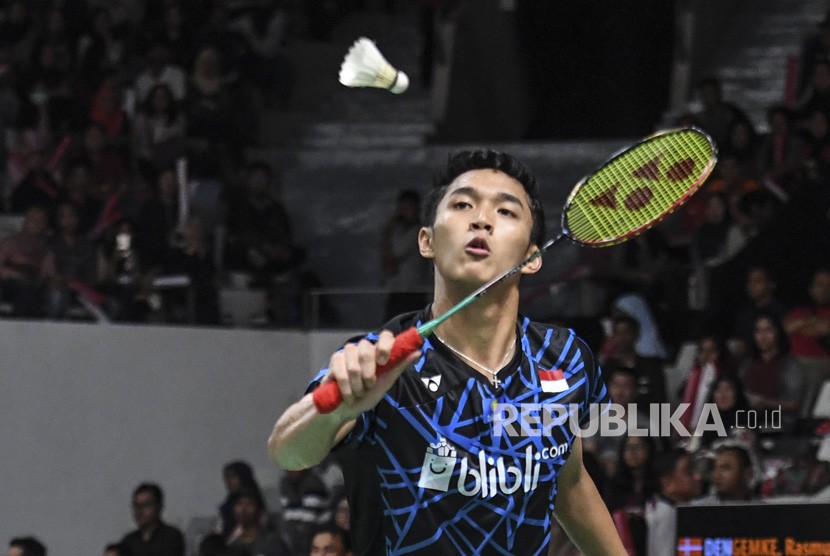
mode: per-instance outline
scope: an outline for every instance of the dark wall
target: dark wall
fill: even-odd
[[[516,14],[519,41],[528,73],[531,123],[526,138],[624,137],[637,136],[653,131],[668,103],[674,33],[674,0],[592,0],[554,1],[520,0]]]

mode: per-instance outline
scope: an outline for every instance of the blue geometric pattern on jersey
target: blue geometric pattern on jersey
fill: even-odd
[[[509,366],[510,374],[498,373],[503,387],[496,391],[487,379],[465,365],[432,338],[426,340],[414,369],[406,371],[374,411],[362,414],[350,436],[358,441],[374,445],[374,461],[366,461],[366,480],[378,481],[387,554],[431,553],[528,555],[547,554],[558,474],[570,452],[575,437],[568,423],[555,424],[543,435],[495,435],[493,402],[521,407],[548,404],[578,404],[580,423],[588,415],[588,404],[595,402],[607,403],[607,391],[587,346],[570,330],[547,327],[524,318],[519,324],[521,356]],[[538,370],[562,369],[568,386],[564,392],[551,393],[543,392]],[[421,372],[442,374],[442,391],[426,396],[420,377]],[[324,377],[325,368],[315,379]],[[366,336],[374,342],[376,334]]]

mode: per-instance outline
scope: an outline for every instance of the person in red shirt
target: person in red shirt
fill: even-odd
[[[808,291],[811,303],[792,309],[785,317],[784,324],[791,346],[791,355],[798,357],[830,359],[830,268],[823,268],[814,272]]]

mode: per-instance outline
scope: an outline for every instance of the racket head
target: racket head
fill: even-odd
[[[568,196],[562,214],[562,229],[564,235],[581,244],[598,247],[617,244],[637,235],[657,224],[686,201],[697,191],[714,169],[717,159],[717,148],[711,137],[698,128],[687,127],[660,131],[617,153],[599,168],[579,181]]]

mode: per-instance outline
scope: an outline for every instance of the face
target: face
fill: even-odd
[[[227,491],[230,493],[234,493],[238,491],[241,485],[239,477],[234,471],[228,469],[223,472],[223,475]]]
[[[350,530],[350,510],[347,498],[342,498],[338,503],[336,509],[335,508],[334,522],[337,526],[346,531]]]
[[[67,233],[72,233],[76,231],[78,223],[78,217],[76,212],[72,206],[67,205],[63,205],[58,209],[57,220],[61,230]]]
[[[644,466],[648,460],[649,452],[648,446],[645,440],[640,437],[627,437],[623,450],[623,461],[628,468],[638,468]]]
[[[454,283],[467,288],[477,287],[518,263],[536,250],[530,239],[533,224],[529,198],[520,182],[503,173],[489,169],[476,169],[458,176],[448,187],[437,207],[435,222],[431,228],[422,228],[419,235],[419,244],[421,255],[434,261],[437,275],[445,282]],[[522,268],[523,275],[537,272],[541,265],[541,257]]]
[[[700,340],[698,347],[698,352],[697,356],[698,364],[702,366],[708,364],[716,362],[719,356],[720,351],[716,341],[711,338],[705,338]]]
[[[321,533],[314,536],[311,547],[310,554],[312,556],[346,556],[346,551],[342,542],[338,537],[334,536],[330,533]]]
[[[769,277],[766,272],[760,269],[752,269],[748,275],[746,290],[749,297],[756,301],[764,299],[770,296],[773,292],[775,288],[775,283]]]
[[[701,491],[701,476],[694,464],[693,460],[688,456],[683,456],[677,461],[674,471],[668,478],[663,481],[663,487],[666,495],[676,501],[685,502],[699,496]]]
[[[717,455],[712,474],[712,482],[718,495],[727,498],[740,498],[744,497],[748,486],[748,471],[742,468],[737,454],[731,451],[727,451]]]
[[[726,215],[726,207],[724,201],[718,196],[711,196],[707,203],[705,214],[707,222],[714,223],[719,223],[723,221]]]
[[[819,272],[814,276],[809,289],[810,296],[816,305],[821,306],[830,305],[830,272]]]
[[[720,380],[717,384],[713,392],[713,400],[719,410],[725,411],[734,407],[737,400],[737,393],[734,384],[726,380]]]
[[[133,496],[132,504],[133,516],[136,523],[139,528],[147,527],[159,521],[160,517],[161,508],[152,492],[142,491]]]
[[[154,90],[152,96],[152,104],[155,110],[159,112],[163,112],[169,107],[170,101],[170,97],[168,92],[164,87],[159,87]]]
[[[238,523],[244,527],[249,527],[257,524],[259,517],[259,510],[255,501],[251,498],[247,496],[242,496],[235,501],[234,510],[235,516],[237,519]]]
[[[754,339],[758,350],[763,353],[774,351],[778,350],[778,335],[777,330],[772,321],[767,318],[763,317],[756,320],[754,331]]]
[[[619,372],[612,374],[608,384],[608,391],[610,396],[614,403],[626,406],[634,401],[636,393],[636,382],[635,377],[627,373]]]
[[[24,553],[22,548],[16,547],[10,547],[7,552],[7,556],[24,556]]]
[[[631,323],[625,322],[618,322],[614,324],[612,332],[613,340],[613,344],[619,349],[632,349],[635,344],[638,337],[637,330]]]
[[[40,235],[46,230],[48,222],[47,221],[47,216],[45,212],[39,209],[30,209],[26,214],[23,227],[27,234],[32,235]]]

